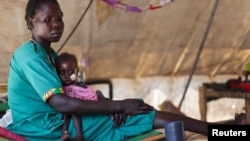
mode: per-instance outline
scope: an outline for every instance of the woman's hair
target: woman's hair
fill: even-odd
[[[35,15],[35,11],[40,8],[41,4],[48,3],[56,3],[58,4],[57,0],[29,0],[26,6],[26,10],[25,17],[24,17],[26,22],[28,22],[28,20],[29,18],[34,16]]]
[[[75,55],[65,52],[63,53],[62,53],[56,57],[55,62],[55,66],[58,67],[59,66],[61,62],[66,61],[73,61],[76,65],[77,67],[77,59]]]

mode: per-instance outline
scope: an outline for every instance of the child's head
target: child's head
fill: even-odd
[[[63,33],[64,27],[63,16],[63,12],[62,12],[58,2],[56,1],[58,0],[29,0],[26,6],[26,11],[25,18],[28,28],[31,32],[32,34],[32,38],[36,40],[36,41],[48,43],[52,42],[56,42],[59,41]]]
[[[55,62],[55,66],[58,74],[64,86],[65,85],[69,85],[75,83],[71,78],[71,75],[76,73],[74,72],[76,72],[78,68],[77,63],[77,58],[72,54],[70,54],[66,52],[64,53],[62,53],[56,57]]]

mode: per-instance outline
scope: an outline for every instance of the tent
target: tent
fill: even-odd
[[[76,0],[72,1],[66,0],[58,0],[64,13],[65,29],[64,35],[60,42],[53,44],[53,47],[60,52],[70,52],[75,54],[79,60],[79,67],[87,56],[88,66],[83,68],[86,72],[87,79],[111,79],[115,85],[114,91],[115,95],[115,99],[130,97],[140,97],[147,98],[153,95],[158,105],[162,99],[169,99],[173,101],[175,105],[179,104],[186,90],[187,93],[181,110],[192,117],[199,118],[198,103],[198,87],[205,82],[224,82],[230,78],[238,78],[246,68],[246,64],[250,61],[250,51],[248,46],[250,45],[250,0],[176,0],[160,8],[152,10],[148,9],[141,12],[133,12],[114,7],[101,0]],[[8,69],[9,61],[14,50],[25,40],[29,39],[30,35],[24,20],[24,16],[26,0],[0,0],[0,16],[1,24],[0,31],[1,35],[0,70],[0,83],[6,83],[8,76]],[[158,2],[155,0],[120,0],[120,2],[137,7],[144,7]],[[224,110],[230,108],[234,110],[229,114],[224,118],[231,118],[233,112],[240,112],[243,104],[242,100],[237,99],[234,103],[239,108],[232,108],[232,102],[226,106]],[[219,117],[226,114],[219,111],[215,115]],[[221,107],[216,104],[210,107]],[[212,120],[218,120],[213,116]],[[125,92],[124,87],[128,89]]]

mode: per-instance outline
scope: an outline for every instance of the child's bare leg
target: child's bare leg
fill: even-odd
[[[74,123],[76,130],[76,136],[74,140],[77,141],[84,141],[84,139],[82,133],[82,123],[80,122],[82,122],[80,117],[75,115],[73,115]]]

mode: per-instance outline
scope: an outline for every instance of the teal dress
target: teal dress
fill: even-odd
[[[8,82],[8,101],[13,117],[13,122],[6,128],[24,137],[30,141],[60,141],[62,135],[63,115],[48,105],[46,102],[51,96],[58,94],[64,93],[62,87],[61,82],[51,61],[47,55],[44,49],[40,44],[29,41],[26,41],[15,51],[10,62],[10,66]],[[155,115],[155,111],[153,111],[148,114],[134,115],[126,119],[125,124],[118,128],[113,128],[113,122],[108,115],[104,114],[96,115],[90,115],[82,116],[83,135],[86,141],[90,140],[91,141],[107,140],[118,141],[152,130],[153,121]],[[74,137],[76,133],[72,119],[68,130],[71,137]],[[56,57],[56,53],[51,47],[51,56]]]

